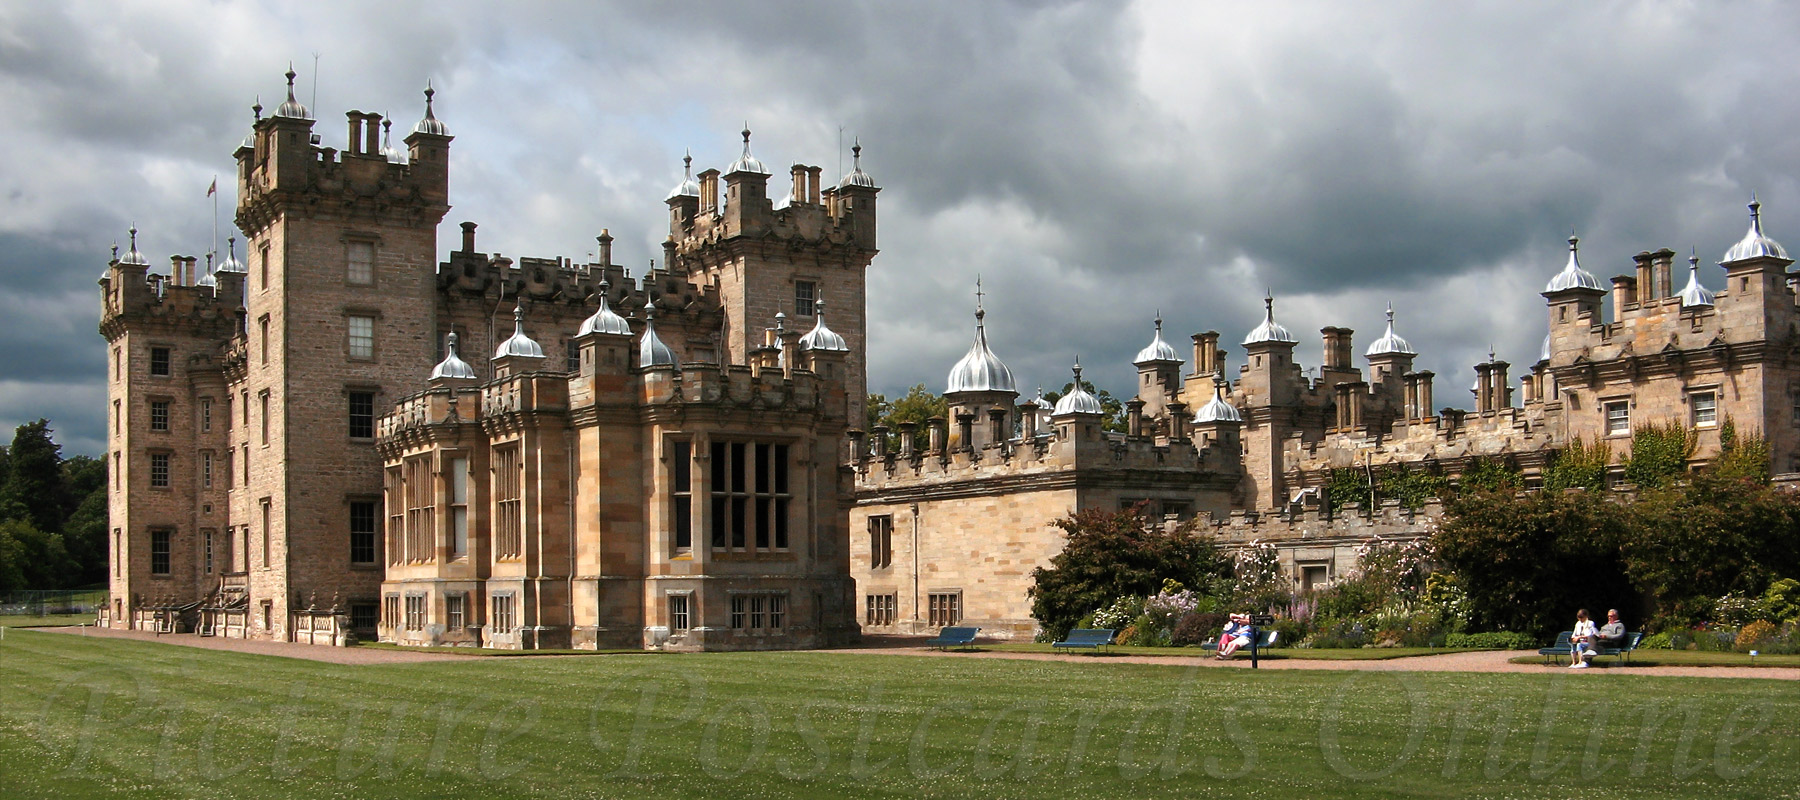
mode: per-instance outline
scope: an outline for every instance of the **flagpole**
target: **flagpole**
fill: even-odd
[[[214,206],[213,227],[214,239],[212,243],[211,255],[216,262],[216,246],[219,235],[219,218],[217,184],[217,178],[216,173],[208,192],[211,197]]]

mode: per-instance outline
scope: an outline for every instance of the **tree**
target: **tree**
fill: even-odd
[[[1199,533],[1194,521],[1169,530],[1154,524],[1148,525],[1136,508],[1117,511],[1086,510],[1053,522],[1069,537],[1064,549],[1046,566],[1033,570],[1032,612],[1047,636],[1061,639],[1084,616],[1123,596],[1141,597],[1158,592],[1168,579],[1189,586],[1203,586],[1226,570],[1226,563],[1214,545]]]
[[[1695,433],[1676,422],[1665,424],[1653,423],[1638,427],[1634,432],[1631,453],[1625,463],[1624,472],[1625,479],[1641,488],[1657,488],[1666,485],[1685,472],[1688,460],[1693,454],[1697,440]]]
[[[8,513],[19,513],[38,530],[49,532],[61,531],[68,496],[60,455],[60,447],[51,438],[52,431],[46,418],[18,426],[9,453],[10,468],[1,498],[14,510]]]
[[[1719,477],[1749,479],[1761,484],[1767,484],[1770,478],[1771,449],[1766,439],[1757,434],[1741,434],[1731,417],[1727,415],[1720,429],[1721,454],[1712,469]]]
[[[89,493],[81,503],[65,520],[62,539],[72,565],[66,582],[52,588],[76,587],[105,582],[106,577],[107,557],[108,500],[102,488]]]
[[[44,532],[21,518],[0,522],[0,591],[54,588],[65,586],[74,564],[66,550],[60,534]]]
[[[918,423],[923,432],[923,424],[934,417],[947,417],[949,412],[948,403],[945,397],[931,393],[922,382],[910,387],[906,395],[892,401],[887,400],[884,394],[870,393],[866,405],[866,420],[871,436],[876,427],[886,425],[889,429],[887,445],[891,452],[898,444],[898,426],[904,422]]]
[[[1501,493],[1471,493],[1457,496],[1447,504],[1445,518],[1431,539],[1441,565],[1456,574],[1470,601],[1472,621],[1480,628],[1519,631],[1541,636],[1567,626],[1577,608],[1630,607],[1635,594],[1625,576],[1618,549],[1626,534],[1628,511],[1591,492],[1570,493],[1546,491],[1519,497]]]
[[[1632,517],[1623,549],[1625,567],[1635,585],[1653,600],[1659,613],[1675,624],[1691,624],[1709,619],[1714,599],[1731,592],[1760,596],[1774,578],[1795,573],[1800,563],[1800,497],[1771,488],[1750,478],[1724,476],[1710,470],[1695,475],[1684,485],[1642,492],[1631,508]]]

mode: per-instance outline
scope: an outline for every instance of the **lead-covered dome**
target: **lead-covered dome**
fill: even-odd
[[[857,187],[876,188],[876,184],[872,177],[860,168],[860,155],[861,149],[859,139],[853,146],[853,170],[842,177],[838,185],[840,189],[853,186]]]
[[[594,333],[620,335],[631,335],[629,323],[610,308],[607,298],[610,287],[609,281],[602,280],[598,288],[598,308],[594,314],[585,320],[578,329],[578,337]]]
[[[986,312],[978,305],[975,315],[977,323],[974,341],[970,349],[952,368],[947,378],[947,393],[996,391],[1003,392],[1016,392],[1016,386],[1010,369],[990,350],[985,335],[984,317]]]
[[[1714,307],[1715,303],[1715,294],[1700,284],[1698,276],[1698,260],[1697,255],[1690,255],[1690,273],[1687,285],[1680,294],[1682,308]]]
[[[1138,352],[1133,361],[1137,365],[1158,362],[1172,362],[1181,363],[1182,360],[1175,348],[1164,340],[1162,333],[1163,321],[1159,314],[1155,319],[1153,339],[1147,346]]]
[[[507,357],[543,358],[544,352],[538,343],[526,335],[523,329],[523,314],[522,305],[516,305],[514,313],[515,321],[515,333],[499,345],[492,359],[496,360]]]
[[[1417,356],[1416,351],[1412,349],[1409,343],[1395,333],[1393,324],[1394,312],[1390,303],[1386,312],[1386,331],[1384,335],[1373,342],[1367,349],[1365,355],[1371,357],[1386,355],[1400,355]]]
[[[645,367],[676,365],[677,359],[671,347],[665,344],[656,333],[653,325],[654,303],[648,296],[644,307],[645,317],[645,325],[644,332],[639,344],[639,353],[638,366]]]
[[[1069,414],[1103,414],[1104,410],[1098,398],[1083,387],[1081,377],[1082,370],[1078,356],[1072,369],[1074,378],[1071,390],[1057,400],[1053,413],[1056,417]]]
[[[683,157],[684,169],[683,180],[671,189],[665,200],[671,200],[681,197],[698,197],[700,193],[698,181],[693,177],[691,170],[692,157],[690,152]]]
[[[804,351],[821,351],[848,352],[849,348],[844,338],[827,327],[824,318],[825,304],[822,300],[815,303],[815,311],[816,319],[814,328],[802,337],[798,342],[799,348]]]
[[[769,170],[757,159],[751,154],[750,143],[751,132],[747,126],[742,130],[743,144],[743,151],[739,158],[731,163],[726,169],[724,174],[728,175],[741,172],[766,175],[770,174]]]
[[[1193,419],[1194,423],[1242,422],[1241,416],[1237,409],[1224,399],[1224,392],[1226,385],[1222,380],[1215,384],[1215,393],[1211,400],[1200,408]]]
[[[247,267],[235,256],[235,237],[228,237],[228,256],[216,269],[216,273],[247,273]]]
[[[431,380],[444,379],[476,379],[477,375],[471,366],[460,358],[457,351],[458,335],[451,331],[446,337],[446,354],[443,360],[435,366],[429,376]]]
[[[285,75],[287,82],[287,100],[276,109],[274,116],[301,119],[312,119],[311,114],[307,107],[296,100],[294,89],[295,72],[290,64],[289,68]]]
[[[1271,293],[1265,297],[1265,320],[1248,334],[1243,341],[1244,346],[1262,343],[1293,343],[1297,341],[1286,328],[1276,323],[1273,319],[1272,310],[1273,301]]]
[[[143,266],[148,266],[148,259],[138,250],[136,240],[138,229],[133,225],[129,230],[129,248],[127,253],[118,260],[120,264]]]
[[[1569,250],[1568,260],[1562,271],[1553,276],[1547,284],[1544,293],[1560,292],[1572,289],[1585,289],[1603,292],[1607,290],[1596,277],[1582,268],[1578,260],[1578,237],[1571,235],[1568,240]]]
[[[1764,257],[1784,259],[1789,258],[1784,247],[1763,233],[1760,221],[1760,202],[1753,200],[1748,206],[1751,215],[1750,226],[1744,237],[1727,251],[1721,263],[1729,263]]]
[[[435,92],[428,79],[427,87],[423,90],[426,100],[425,116],[414,126],[414,133],[444,136],[450,135],[447,125],[435,117],[433,105],[433,99]]]

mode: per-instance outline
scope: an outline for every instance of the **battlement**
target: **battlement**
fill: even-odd
[[[903,436],[901,450],[889,452],[883,444],[885,431],[877,431],[876,452],[862,448],[863,432],[853,430],[851,466],[857,470],[861,487],[869,491],[905,485],[941,483],[984,478],[1025,477],[1065,472],[1091,475],[1107,472],[1139,476],[1157,472],[1188,476],[1208,484],[1234,485],[1242,469],[1237,451],[1222,447],[1197,447],[1189,440],[1160,441],[1108,433],[1086,442],[1080,435],[1066,437],[1053,433],[1014,438],[978,447],[947,447],[940,444],[950,438],[940,433],[927,432],[936,446],[910,447]]]
[[[256,119],[251,134],[234,154],[238,162],[236,224],[253,238],[284,214],[331,219],[371,219],[412,227],[434,227],[448,210],[448,134],[416,130],[407,136],[405,155],[380,140],[381,115],[349,110],[349,133],[344,150],[320,145],[310,117],[276,116]]]
[[[429,439],[428,430],[442,426],[453,426],[474,422],[484,403],[483,389],[476,387],[442,387],[429,389],[409,395],[398,401],[391,412],[378,418],[375,427],[376,447],[384,457],[393,457],[402,450]]]
[[[130,328],[167,333],[181,332],[196,336],[226,338],[237,330],[243,298],[243,274],[218,272],[211,285],[196,285],[205,275],[198,273],[196,256],[172,256],[168,274],[149,272],[147,265],[126,263],[114,258],[99,282],[103,299],[100,331],[110,342]]]
[[[1418,537],[1429,534],[1443,514],[1442,502],[1433,498],[1418,509],[1405,508],[1395,501],[1385,501],[1372,510],[1353,503],[1335,510],[1321,505],[1304,506],[1292,504],[1284,510],[1273,512],[1235,510],[1222,518],[1215,518],[1202,528],[1223,544],[1232,545],[1256,542],[1274,542],[1284,546],[1306,543],[1328,544],[1369,540],[1378,537],[1389,539]]]

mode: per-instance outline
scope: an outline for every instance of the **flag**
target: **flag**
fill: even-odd
[[[215,176],[206,193],[209,198],[217,192],[217,181]]]

